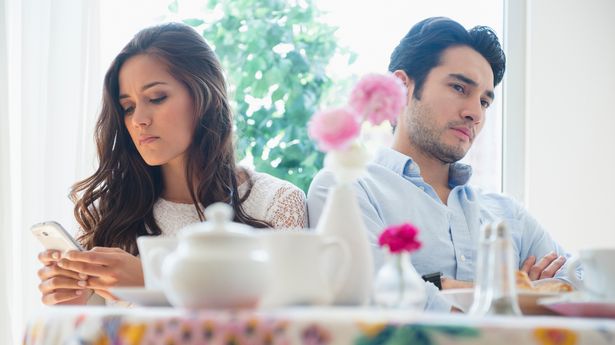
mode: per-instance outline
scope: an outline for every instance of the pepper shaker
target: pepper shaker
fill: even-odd
[[[477,264],[475,274],[475,282],[473,303],[468,313],[472,315],[477,315],[481,316],[487,313],[493,292],[493,277],[491,273],[492,270],[489,265],[490,259],[490,254],[494,240],[492,226],[491,224],[487,224],[481,228],[477,253]]]
[[[493,242],[489,251],[488,285],[490,288],[487,294],[488,307],[486,313],[488,315],[513,315],[518,316],[522,315],[518,302],[516,290],[515,276],[514,257],[511,234],[505,222],[500,222],[496,227],[492,234]]]

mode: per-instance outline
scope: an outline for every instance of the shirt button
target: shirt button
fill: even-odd
[[[464,262],[466,261],[466,257],[463,255],[461,255],[460,258],[461,261]]]

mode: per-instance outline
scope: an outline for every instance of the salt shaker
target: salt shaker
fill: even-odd
[[[491,283],[493,280],[492,270],[489,264],[491,251],[494,241],[493,233],[491,224],[486,224],[480,231],[478,248],[477,253],[477,264],[475,274],[475,283],[473,303],[468,313],[472,315],[477,315],[481,316],[487,313],[493,292],[493,284]]]
[[[493,242],[489,251],[489,267],[486,271],[488,276],[487,281],[487,291],[486,296],[487,306],[486,315],[513,315],[518,316],[522,315],[519,306],[517,298],[515,280],[514,254],[512,244],[512,238],[506,223],[500,222],[492,232]]]

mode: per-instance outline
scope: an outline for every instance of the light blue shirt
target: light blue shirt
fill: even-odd
[[[358,201],[372,246],[376,268],[382,266],[384,253],[377,245],[378,236],[385,227],[410,222],[420,229],[419,238],[423,247],[411,255],[412,264],[421,275],[441,271],[445,276],[464,281],[473,281],[476,262],[478,238],[481,225],[504,220],[511,231],[515,256],[515,266],[519,267],[529,256],[534,255],[538,260],[552,251],[569,258],[569,256],[522,206],[510,198],[497,193],[486,193],[467,184],[473,171],[469,165],[455,163],[450,166],[449,179],[450,194],[446,205],[441,202],[435,191],[421,176],[419,166],[409,157],[390,148],[381,148],[372,162],[368,164],[366,174],[355,183]],[[308,208],[310,225],[315,228],[322,213],[328,190],[335,185],[335,179],[332,172],[323,170],[314,178],[308,193]],[[428,295],[426,309],[436,311],[450,311],[451,304],[439,295],[436,286],[426,282]],[[555,274],[558,279],[566,276],[566,265]]]

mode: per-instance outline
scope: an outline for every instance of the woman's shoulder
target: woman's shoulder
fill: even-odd
[[[259,172],[253,171],[249,171],[248,173],[252,181],[253,186],[252,187],[253,190],[258,190],[261,192],[268,192],[273,194],[280,193],[290,192],[304,194],[302,190],[290,182],[271,175],[266,173]]]
[[[307,226],[307,220],[306,199],[305,194],[300,188],[289,182],[266,173],[248,171],[252,183],[252,187],[244,204],[246,211],[256,218],[264,220],[271,224],[276,228],[284,227],[295,228],[301,228]],[[246,188],[247,182],[242,185]]]

